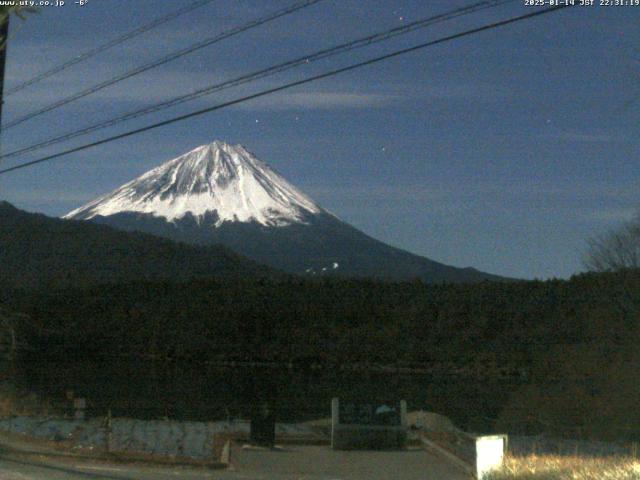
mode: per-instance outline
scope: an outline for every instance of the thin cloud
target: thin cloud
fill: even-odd
[[[282,94],[264,97],[259,99],[241,104],[237,107],[243,110],[277,110],[300,109],[331,110],[338,109],[383,108],[390,105],[400,100],[398,97],[380,94],[337,92],[299,92],[295,93]]]
[[[591,220],[600,221],[610,223],[621,223],[633,219],[640,209],[632,207],[612,207],[610,208],[598,208],[587,212],[586,217]]]
[[[73,192],[61,190],[19,190],[14,192],[8,191],[4,192],[11,202],[16,202],[17,204],[28,203],[43,203],[54,204],[77,203],[81,203],[96,197],[95,192]]]
[[[400,182],[392,184],[368,181],[350,185],[338,185],[300,184],[301,188],[322,205],[324,200],[342,205],[384,205],[392,203],[398,208],[403,208],[408,205],[420,204],[424,206],[424,211],[433,214],[475,210],[479,206],[490,207],[494,212],[516,210],[525,205],[530,212],[537,211],[547,216],[552,211],[571,211],[573,216],[592,222],[619,222],[631,219],[638,211],[640,200],[637,190],[633,185],[619,185],[591,184],[567,186],[516,184],[506,185],[499,183],[481,183],[461,189],[457,184],[428,183],[414,184]]]
[[[592,133],[570,132],[556,132],[558,133],[542,134],[537,135],[537,137],[542,139],[557,140],[581,143],[622,143],[630,141],[628,137],[620,135],[615,135],[604,133]]]

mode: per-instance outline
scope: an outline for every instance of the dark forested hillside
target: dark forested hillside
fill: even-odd
[[[389,283],[363,280],[243,279],[197,280],[180,283],[141,282],[42,292],[35,295],[25,291],[4,295],[3,301],[16,310],[28,314],[55,336],[77,338],[77,343],[64,341],[66,349],[91,343],[94,352],[135,351],[135,344],[148,343],[153,335],[161,353],[211,358],[228,350],[254,352],[257,344],[262,357],[269,359],[316,353],[336,361],[351,360],[424,362],[436,359],[469,358],[483,353],[525,360],[548,351],[551,346],[587,343],[613,347],[628,340],[639,329],[640,293],[640,272],[621,272],[602,274],[585,274],[566,281],[559,280],[461,285],[429,285],[419,282]]]
[[[209,277],[233,275],[253,275],[268,274],[269,270],[221,246],[193,247],[139,233],[128,233],[89,223],[57,219],[18,210],[6,202],[0,202],[0,283],[17,287],[80,285],[148,279],[185,280],[196,277]]]
[[[429,405],[467,425],[485,429],[495,427],[511,432],[640,439],[640,431],[634,430],[640,419],[636,406],[640,401],[638,343],[640,339],[640,270],[585,274],[564,280],[435,285],[418,281],[394,283],[362,279],[318,278],[314,279],[263,274],[267,271],[223,249],[189,247],[140,234],[116,232],[106,227],[22,213],[5,204],[0,207],[1,309],[15,314],[22,369],[37,368],[37,375],[51,378],[58,388],[71,362],[87,387],[103,393],[108,385],[117,385],[116,397],[126,385],[117,372],[130,371],[143,384],[149,371],[155,372],[153,388],[169,392],[170,381],[159,380],[158,372],[168,372],[182,364],[178,380],[188,377],[193,389],[212,374],[205,366],[221,360],[316,361],[328,367],[325,371],[340,371],[340,367],[363,364],[426,368],[428,375],[407,383],[417,391],[429,387]],[[452,390],[451,378],[457,378],[464,389]],[[104,373],[116,358],[118,368]]]
[[[19,336],[30,348],[22,354],[25,365],[42,365],[40,372],[70,359],[84,359],[74,367],[87,370],[82,378],[101,378],[99,390],[104,388],[104,374],[90,371],[97,362],[119,360],[122,369],[141,369],[137,378],[142,382],[150,358],[166,366],[187,364],[190,382],[204,381],[211,374],[202,366],[221,360],[297,361],[312,358],[332,368],[364,363],[383,365],[428,367],[430,375],[419,381],[431,388],[450,388],[452,378],[475,393],[431,393],[430,402],[440,402],[440,410],[469,425],[487,429],[494,425],[507,431],[615,438],[636,438],[627,423],[640,419],[629,406],[640,400],[640,391],[634,378],[638,370],[637,342],[640,338],[640,271],[625,271],[616,273],[587,274],[564,280],[462,285],[429,285],[419,282],[389,283],[361,280],[279,278],[199,280],[184,282],[139,282],[47,291],[1,290],[0,303],[6,310],[25,313],[31,320],[21,325]]]
[[[313,215],[305,219],[307,223],[297,223],[270,229],[257,223],[227,222],[215,227],[216,215],[210,215],[197,219],[189,214],[178,220],[170,222],[163,218],[137,213],[127,212],[105,217],[97,216],[90,221],[128,231],[140,231],[194,245],[222,244],[258,262],[290,273],[308,276],[337,274],[344,277],[374,278],[393,281],[419,279],[428,283],[474,283],[484,281],[513,281],[506,278],[479,271],[473,268],[457,268],[393,247],[373,238],[328,214]]]

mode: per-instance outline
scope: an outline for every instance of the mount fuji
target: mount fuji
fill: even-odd
[[[128,231],[140,231],[191,244],[201,245],[222,244],[256,261],[291,273],[317,275],[331,273],[346,276],[370,277],[396,280],[419,279],[430,282],[475,282],[485,280],[499,280],[503,278],[468,268],[456,268],[392,247],[370,237],[337,218],[291,184],[243,146],[214,141],[157,167],[115,190],[67,214],[65,219],[88,220]]]

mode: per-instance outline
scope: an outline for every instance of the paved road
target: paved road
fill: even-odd
[[[241,477],[233,476],[233,472],[181,467],[155,467],[135,466],[119,464],[61,461],[52,460],[48,458],[28,458],[0,455],[0,480],[179,480],[198,480],[202,479],[219,480],[234,480]]]
[[[282,450],[263,450],[233,449],[231,459],[232,463],[238,472],[252,479],[303,480],[388,480],[392,479],[411,480],[467,480],[471,478],[454,465],[422,449],[410,449],[402,451],[334,451],[327,447],[317,446],[306,446],[302,447],[287,447]]]
[[[460,470],[442,459],[423,450],[411,450],[395,452],[369,452],[365,451],[335,452],[326,447],[288,447],[282,450],[248,450],[237,448],[232,453],[232,468],[228,470],[211,470],[189,467],[155,467],[106,463],[97,463],[32,455],[24,456],[0,452],[0,480],[195,480],[386,480],[391,479],[414,480],[469,480]]]

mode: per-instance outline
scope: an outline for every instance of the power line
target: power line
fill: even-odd
[[[124,115],[108,120],[22,148],[12,151],[0,156],[0,160],[11,158],[105,128],[151,113],[155,112],[220,91],[270,76],[293,68],[359,48],[364,47],[438,23],[482,10],[496,7],[506,3],[511,3],[517,0],[485,0],[452,11],[422,19],[388,30],[370,35],[300,57],[217,84],[183,95],[168,100],[152,106],[136,110]]]
[[[320,2],[324,0],[303,0],[285,8],[258,19],[224,32],[220,34],[177,51],[98,84],[18,118],[2,126],[2,130],[7,130],[43,114],[63,106],[97,92],[105,88],[162,65],[228,38],[257,27],[261,25],[292,13]]]
[[[134,38],[176,18],[192,11],[216,0],[197,0],[189,5],[156,19],[148,24],[142,26],[93,49],[87,51],[65,62],[35,76],[30,79],[19,84],[7,90],[5,96],[11,95],[27,87],[39,82],[65,70],[77,64],[87,60],[111,48]]]
[[[545,14],[561,10],[572,5],[566,4],[535,11],[527,14],[496,22],[424,43],[400,50],[364,61],[299,80],[226,102],[137,129],[110,137],[21,164],[1,170],[0,175],[65,156],[74,153],[135,135],[154,129],[241,103],[322,79],[330,77],[362,67],[374,64],[409,53],[457,39],[539,16]]]

